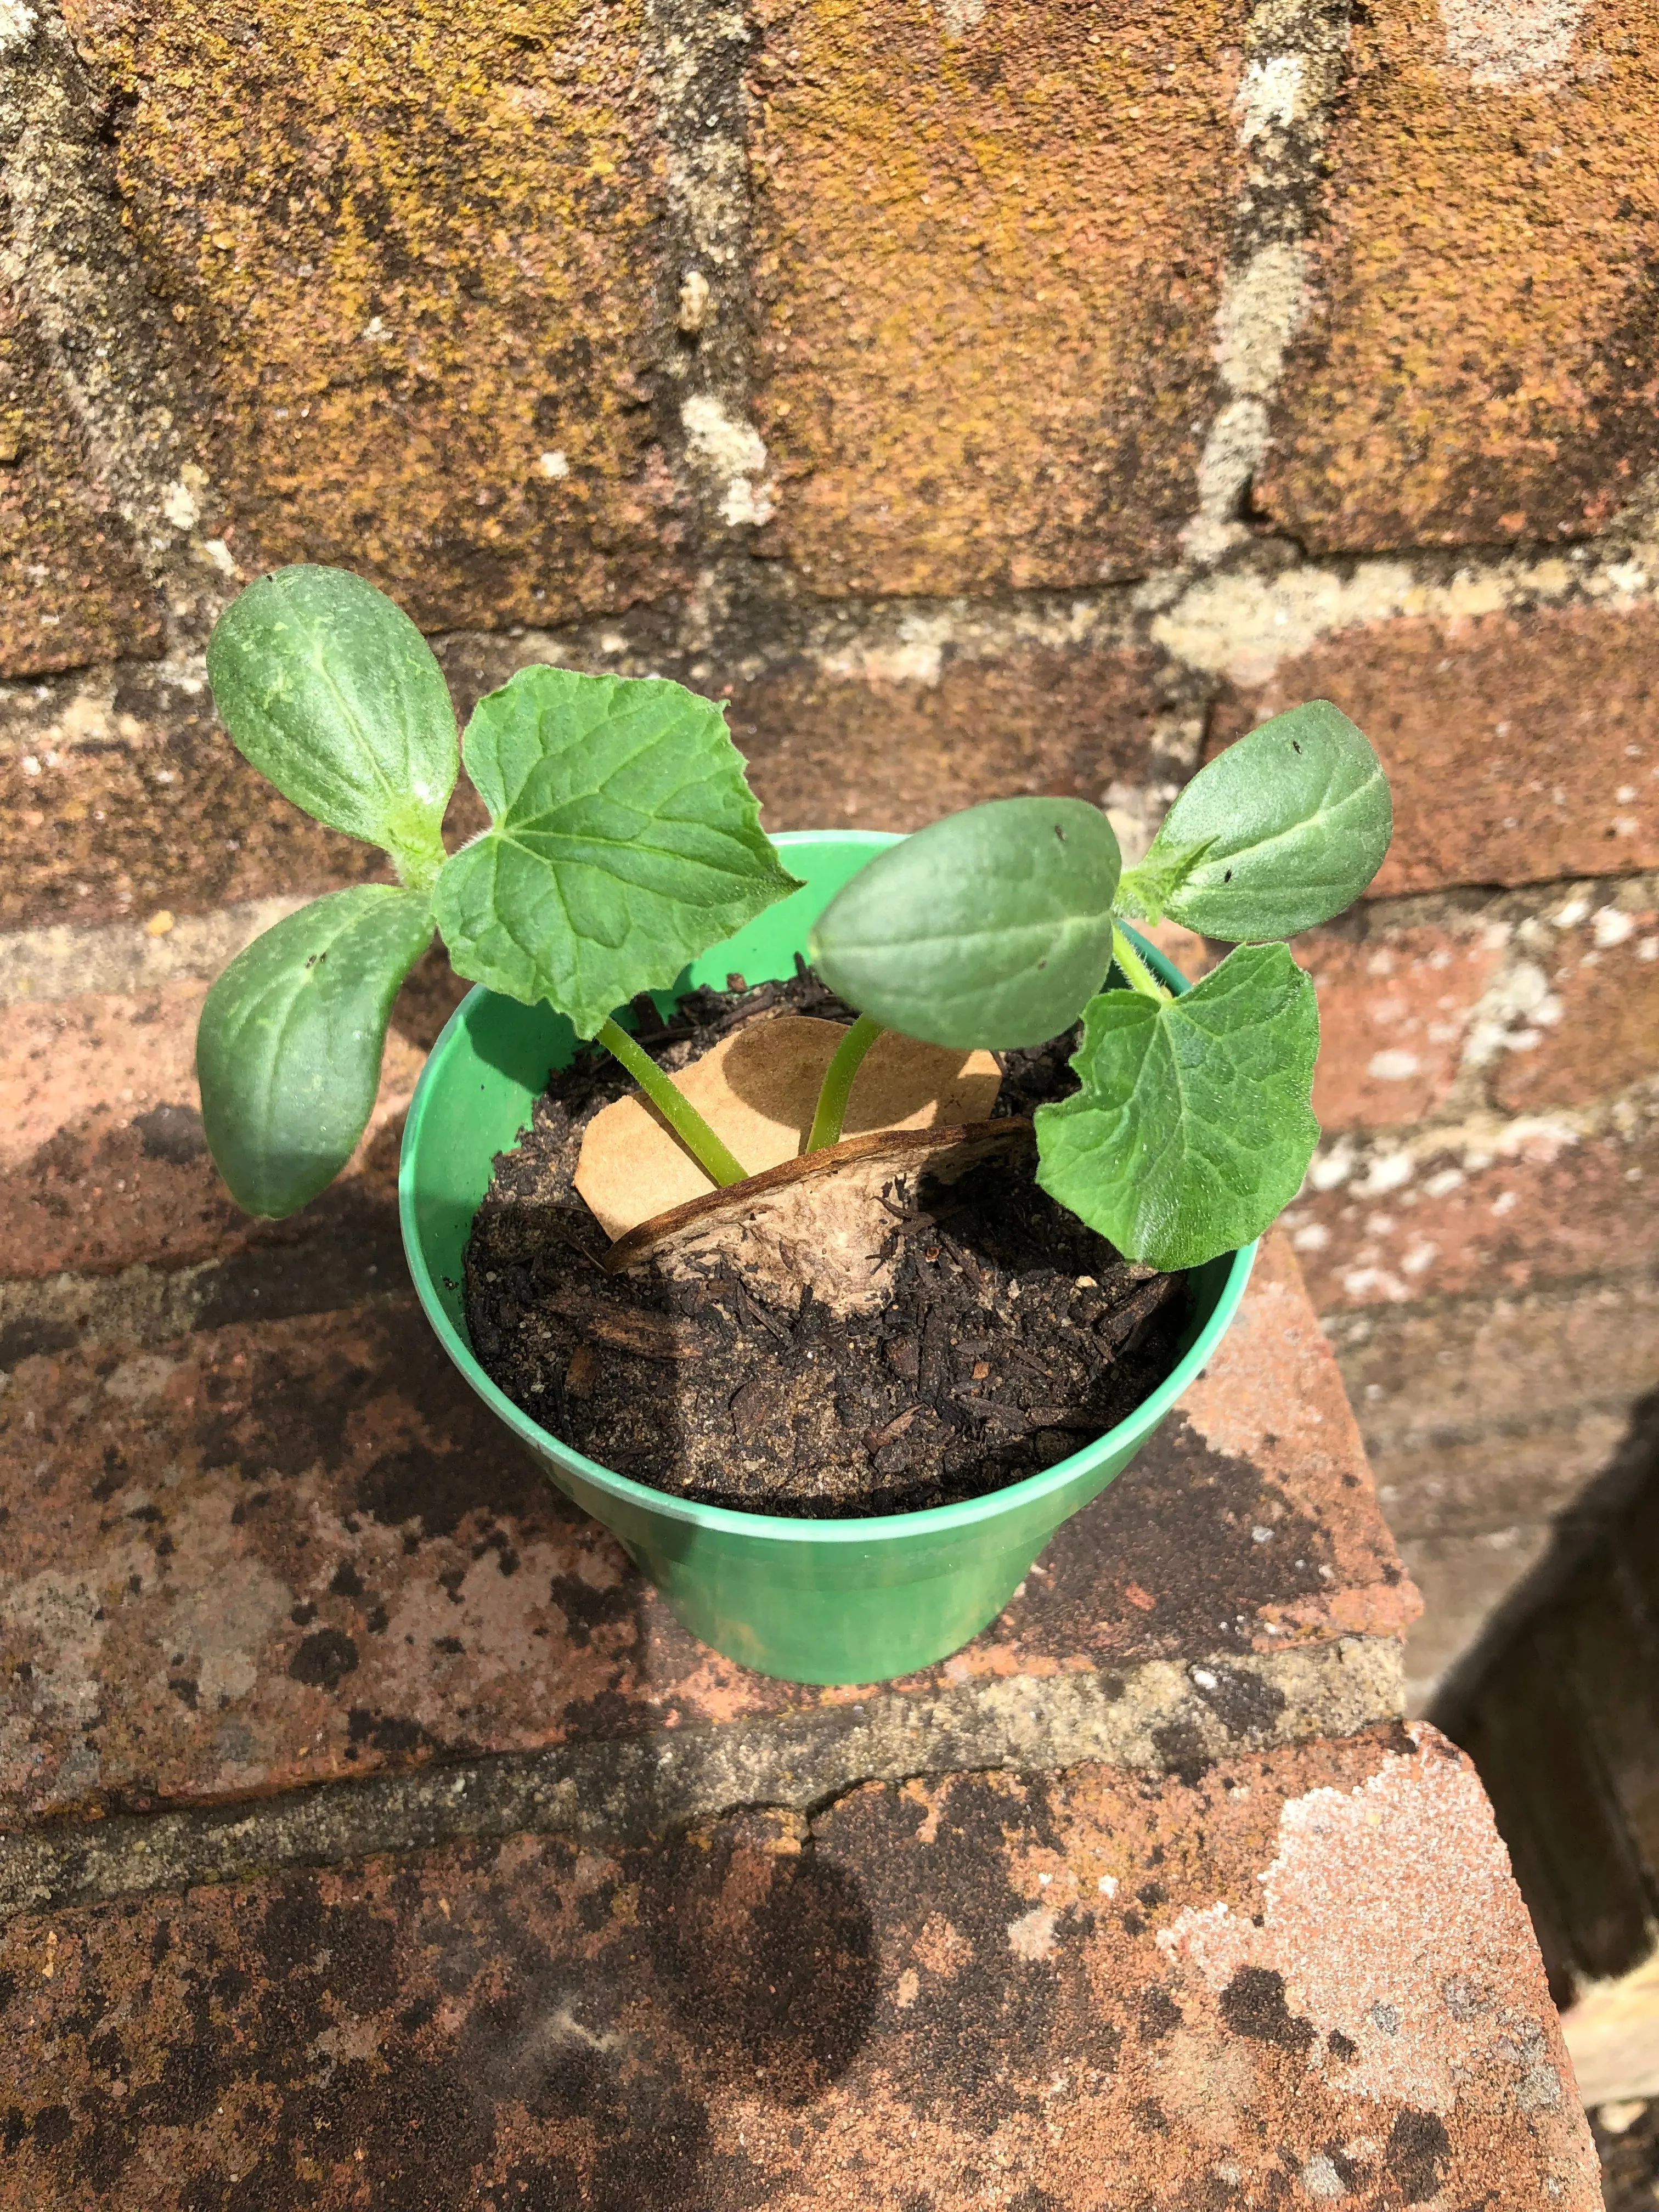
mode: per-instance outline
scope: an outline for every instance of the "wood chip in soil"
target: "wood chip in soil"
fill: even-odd
[[[893,1221],[894,1294],[879,1312],[839,1322],[810,1295],[775,1304],[720,1265],[690,1282],[605,1270],[609,1240],[572,1185],[583,1128],[630,1084],[609,1055],[590,1050],[551,1079],[518,1146],[500,1157],[466,1251],[465,1294],[473,1345],[487,1372],[531,1416],[592,1459],[668,1493],[753,1511],[811,1517],[882,1515],[976,1498],[1054,1465],[1129,1414],[1165,1376],[1177,1360],[1189,1309],[1186,1279],[1130,1263],[1036,1187],[1034,1158],[975,1170],[949,1186],[924,1182]],[[640,1040],[671,1073],[740,1024],[787,1012],[852,1018],[814,977],[690,997],[666,1024],[641,1000]],[[1075,1037],[1004,1057],[1000,1113],[1024,1115],[1076,1087],[1066,1064]]]

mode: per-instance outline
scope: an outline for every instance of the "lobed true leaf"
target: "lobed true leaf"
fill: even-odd
[[[1183,996],[1161,1001],[1123,989],[1103,993],[1085,1009],[1083,1041],[1071,1063],[1083,1086],[1073,1097],[1037,1110],[1040,1185],[1127,1255],[1166,1270],[1189,1267],[1254,1240],[1299,1189],[1320,1131],[1309,1103],[1320,1029],[1313,985],[1282,944],[1239,947]]]
[[[491,811],[490,830],[449,859],[437,881],[434,908],[456,971],[527,1003],[550,1000],[588,1038],[617,1007],[645,989],[668,988],[688,962],[796,888],[766,837],[720,707],[668,680],[596,677],[540,665],[524,670],[478,703],[465,735],[465,766]]]

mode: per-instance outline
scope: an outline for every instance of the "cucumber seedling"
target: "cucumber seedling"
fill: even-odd
[[[763,832],[721,708],[669,680],[596,677],[532,665],[480,701],[466,728],[465,769],[489,814],[490,828],[451,854],[441,829],[460,769],[455,714],[440,664],[413,623],[387,598],[355,574],[305,564],[273,572],[243,592],[220,618],[208,646],[208,673],[220,714],[240,752],[285,795],[321,823],[382,848],[399,882],[350,888],[317,898],[254,940],[212,985],[198,1025],[198,1062],[206,1141],[233,1196],[250,1213],[285,1216],[319,1194],[343,1169],[364,1131],[377,1090],[387,1022],[398,987],[438,932],[458,974],[529,1004],[545,1000],[621,1060],[716,1184],[741,1181],[744,1170],[705,1120],[611,1016],[640,993],[669,988],[687,963],[798,887]]]
[[[716,1133],[613,1015],[642,992],[668,993],[688,964],[799,887],[765,835],[720,708],[672,682],[526,667],[477,703],[460,748],[447,684],[430,647],[393,602],[349,572],[300,565],[260,579],[226,611],[209,642],[208,671],[219,714],[245,757],[316,820],[381,848],[398,878],[320,896],[253,941],[209,991],[197,1045],[205,1135],[233,1197],[251,1213],[286,1215],[321,1193],[349,1158],[373,1109],[392,1000],[436,933],[458,974],[529,1004],[545,1000],[622,1061],[714,1183],[731,1186],[745,1172]],[[1084,800],[1018,798],[967,809],[890,848],[853,878],[821,915],[810,949],[820,975],[858,1014],[827,1070],[805,1149],[836,1142],[858,1064],[883,1027],[945,1046],[1006,1050],[1046,1042],[1082,1021],[1078,1092],[1036,1115],[1041,1185],[1127,1255],[1164,1268],[1190,1267],[1259,1236],[1299,1187],[1319,1131],[1309,1103],[1319,1031],[1312,987],[1281,940],[1347,906],[1380,866],[1392,828],[1388,787],[1372,748],[1335,708],[1316,702],[1267,722],[1209,763],[1181,793],[1141,864],[1125,872],[1108,817]],[[1158,981],[1123,924],[1168,917],[1238,948],[1179,998]],[[451,854],[441,831],[463,754],[490,827]]]
[[[1028,798],[991,802],[944,818],[877,857],[846,885],[821,915],[808,948],[817,973],[860,1016],[830,1066],[813,1140],[833,1143],[858,1058],[884,1026],[939,1044],[1005,1050],[1048,1042],[1082,1019],[1083,1038],[1071,1060],[1080,1090],[1036,1113],[1039,1184],[1125,1254],[1166,1270],[1195,1266],[1259,1237],[1300,1188],[1320,1132],[1310,1103],[1320,1033],[1314,988],[1282,940],[1340,912],[1366,888],[1386,854],[1393,823],[1389,786],[1375,752],[1358,729],[1329,702],[1314,702],[1274,717],[1217,757],[1180,793],[1139,866],[1125,872],[1108,818],[1084,800]],[[1123,920],[1167,918],[1237,947],[1183,995],[1169,993],[1129,939]],[[1098,988],[1111,969],[1122,988]]]

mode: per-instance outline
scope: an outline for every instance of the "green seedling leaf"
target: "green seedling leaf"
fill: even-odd
[[[1314,701],[1277,716],[1233,744],[1207,764],[1176,799],[1141,866],[1125,875],[1121,905],[1152,921],[1169,917],[1197,932],[1226,940],[1282,939],[1323,921],[1349,905],[1373,879],[1393,834],[1391,798],[1381,763],[1362,732],[1330,702]]]
[[[1161,1002],[1121,989],[1102,994],[1085,1008],[1084,1041],[1071,1063],[1084,1088],[1069,1099],[1038,1109],[1039,1184],[1125,1254],[1166,1270],[1194,1267],[1259,1237],[1299,1189],[1320,1131],[1309,1103],[1320,1031],[1313,985],[1282,944],[1238,948],[1184,996]]]
[[[361,1138],[376,1096],[388,1015],[398,987],[432,937],[429,899],[424,892],[369,884],[330,894],[289,916],[253,941],[216,981],[204,1005],[196,1050],[204,1129],[211,1155],[237,1203],[252,1214],[278,1217],[290,1213],[320,1193],[343,1168]]]
[[[760,828],[758,810],[719,707],[670,680],[595,677],[541,666],[526,669],[479,702],[465,734],[465,765],[491,811],[492,829],[446,863],[434,894],[436,916],[457,972],[529,1004],[547,999],[590,1038],[616,1008],[644,989],[668,988],[686,963],[798,887]]]
[[[946,1045],[1007,1049],[1043,1042],[1068,1028],[1107,974],[1111,957],[1112,908],[1121,863],[1116,838],[1103,812],[1083,800],[1025,797],[986,803],[946,817],[884,852],[852,878],[823,913],[810,940],[809,957],[823,979],[859,1012],[919,1040]]]
[[[219,619],[208,645],[207,667],[216,707],[239,750],[285,795],[322,823],[383,848],[410,884],[428,885],[445,857],[440,825],[459,770],[455,716],[441,669],[417,628],[392,601],[355,574],[324,567],[299,565],[280,569],[243,591]]]

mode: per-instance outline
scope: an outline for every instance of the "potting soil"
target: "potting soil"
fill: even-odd
[[[839,1321],[805,1289],[787,1303],[764,1298],[724,1262],[694,1281],[669,1282],[652,1270],[607,1274],[608,1239],[572,1185],[583,1132],[596,1112],[632,1086],[611,1055],[590,1048],[551,1079],[516,1148],[501,1155],[466,1250],[465,1293],[472,1345],[487,1373],[530,1415],[590,1458],[667,1493],[772,1515],[837,1517],[914,1510],[979,1496],[1050,1467],[1128,1415],[1176,1364],[1188,1309],[1187,1279],[1130,1263],[1036,1186],[1034,1151],[943,1185],[926,1179],[894,1215],[893,1296],[877,1313]],[[852,1018],[816,979],[804,973],[792,982],[692,994],[665,1025],[647,999],[635,1005],[640,1042],[672,1073],[738,1025],[783,1012]],[[1006,1055],[997,1114],[1024,1115],[1077,1087],[1066,1065],[1077,1036]]]

